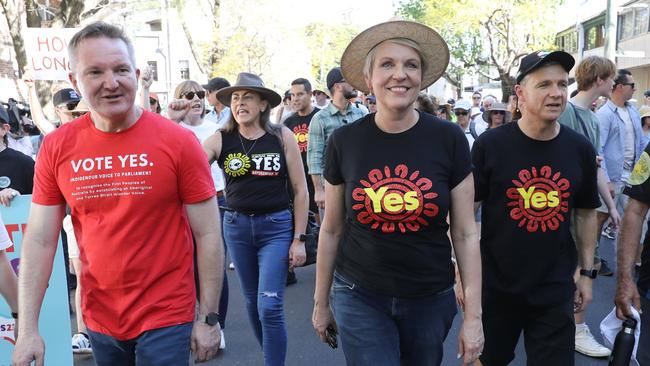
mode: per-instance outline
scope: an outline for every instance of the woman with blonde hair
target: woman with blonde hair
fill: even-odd
[[[378,111],[337,129],[328,140],[325,179],[326,214],[320,232],[313,317],[314,328],[322,340],[332,342],[338,329],[347,365],[441,365],[444,342],[456,313],[452,243],[464,286],[465,311],[459,337],[459,354],[465,363],[473,362],[480,354],[483,343],[481,316],[481,261],[473,208],[474,191],[468,143],[463,133],[456,125],[415,109],[414,104],[420,91],[435,82],[444,72],[449,60],[448,47],[439,34],[427,26],[408,21],[390,21],[369,28],[352,40],[342,56],[341,65],[344,79],[356,89],[376,96]],[[452,240],[446,235],[449,228]]]

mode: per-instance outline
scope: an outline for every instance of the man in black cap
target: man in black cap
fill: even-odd
[[[217,124],[218,128],[222,127],[228,119],[230,115],[230,108],[220,103],[216,97],[216,92],[223,88],[232,86],[225,78],[215,77],[206,84],[201,86],[207,91],[206,97],[207,101],[214,109],[205,115],[204,120]]]
[[[650,89],[649,89],[644,92],[644,104],[650,106]]]
[[[596,178],[596,151],[586,138],[557,122],[567,103],[568,73],[576,62],[567,52],[534,52],[522,59],[515,88],[522,114],[521,119],[479,136],[472,150],[475,184],[475,201],[483,203],[481,243],[483,274],[483,323],[486,343],[480,359],[483,366],[508,365],[514,358],[514,349],[523,330],[529,365],[574,365],[574,346],[575,336],[574,311],[582,311],[591,300],[592,279],[597,275],[593,265],[595,240],[595,208],[599,206]],[[570,228],[571,210],[575,211],[577,244],[572,239]]]
[[[307,151],[307,162],[310,176],[313,182],[315,191],[314,200],[318,206],[319,210],[320,219],[323,220],[324,214],[324,203],[325,199],[324,186],[322,176],[325,160],[325,153],[327,140],[333,131],[344,124],[352,122],[366,115],[368,113],[351,103],[347,100],[357,96],[357,91],[349,84],[344,80],[340,67],[334,67],[328,74],[326,79],[328,88],[332,97],[331,102],[327,107],[321,110],[314,115],[309,126],[309,139]]]
[[[0,203],[6,206],[8,206],[13,198],[21,194],[31,194],[33,187],[34,165],[34,160],[30,157],[20,152],[8,147],[8,136],[10,132],[9,116],[3,105],[0,104],[0,141]]]

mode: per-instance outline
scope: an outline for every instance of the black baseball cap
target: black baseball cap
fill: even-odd
[[[525,76],[537,69],[551,62],[558,62],[568,74],[575,64],[575,60],[569,53],[562,51],[546,52],[548,51],[536,51],[526,56],[521,60],[519,70],[516,79],[517,84],[519,84]]]
[[[206,84],[201,86],[206,90],[209,91],[217,91],[221,89],[226,87],[230,87],[231,85],[225,78],[217,77],[216,77],[212,79]]]
[[[335,67],[328,72],[326,80],[328,89],[331,90],[335,83],[341,82],[344,78],[342,74],[341,69],[340,67]]]
[[[74,89],[69,88],[65,88],[56,92],[53,96],[52,100],[54,106],[59,106],[63,104],[78,103],[81,99],[81,98]]]

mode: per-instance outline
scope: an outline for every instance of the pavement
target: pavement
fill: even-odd
[[[315,266],[297,269],[298,283],[287,288],[285,299],[285,312],[288,336],[287,366],[330,366],[345,365],[344,355],[340,347],[335,351],[319,340],[312,327],[311,320],[315,274]],[[219,365],[236,366],[263,365],[263,354],[254,337],[248,322],[238,279],[234,271],[227,270],[230,287],[230,300],[225,331],[226,347],[214,360],[196,365],[212,366]],[[587,312],[587,323],[598,340],[602,342],[599,329],[600,322],[612,309],[616,283],[614,277],[599,277],[594,281],[594,300]],[[455,319],[444,346],[445,353],[442,365],[460,365],[460,362],[456,359],[460,321],[460,314]],[[615,270],[615,250],[613,241],[602,237],[600,251],[603,257],[608,260],[611,268]],[[576,366],[607,366],[607,360],[587,357],[575,352]],[[526,359],[522,337],[517,347],[515,360],[509,364],[512,366],[526,366]],[[91,355],[74,355],[75,366],[94,366],[95,363]],[[74,316],[71,316],[71,322],[74,329]]]

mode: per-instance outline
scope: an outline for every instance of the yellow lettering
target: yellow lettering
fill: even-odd
[[[530,198],[532,195],[534,191],[535,187],[531,186],[527,191],[523,188],[518,188],[517,190],[520,194],[524,200],[524,208],[526,209],[530,208]]]
[[[559,192],[557,191],[552,191],[548,193],[548,207],[556,207],[558,206],[560,202],[559,197],[558,198]]]
[[[542,192],[534,192],[531,198],[531,203],[534,208],[540,209],[545,207],[547,202],[546,195]]]
[[[417,192],[414,191],[410,191],[405,193],[404,197],[405,205],[405,210],[411,211],[416,209],[419,208],[419,201],[417,198]]]
[[[399,194],[395,193],[389,193],[384,197],[383,202],[385,207],[388,212],[397,212],[401,210],[404,202],[402,198]]]
[[[382,187],[376,192],[371,188],[365,188],[364,190],[372,202],[373,204],[373,212],[378,213],[382,212],[381,207],[381,202],[382,198],[385,194],[388,189],[387,187]]]

